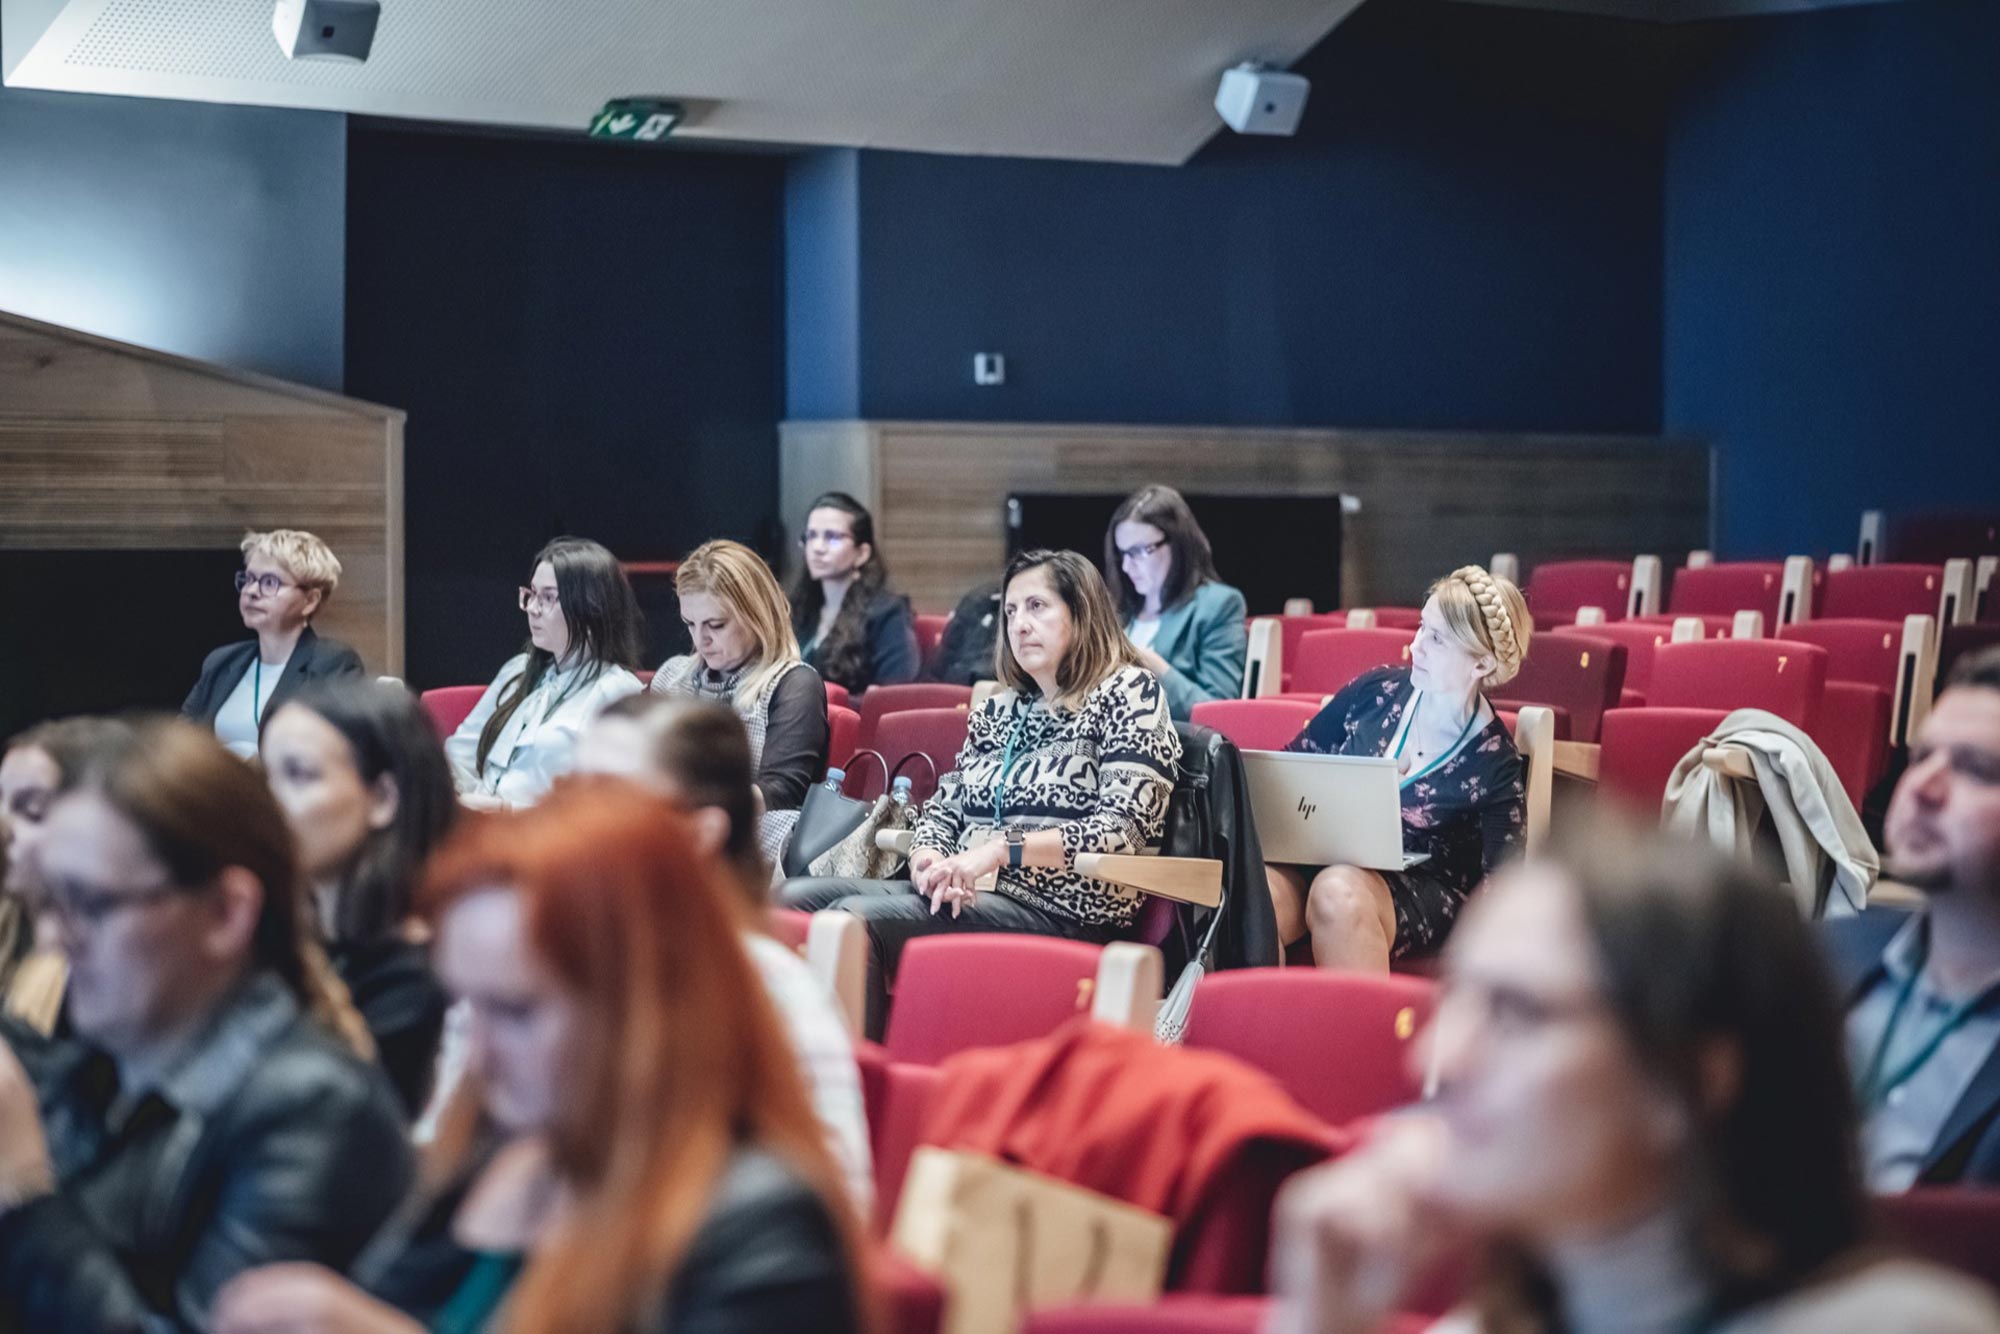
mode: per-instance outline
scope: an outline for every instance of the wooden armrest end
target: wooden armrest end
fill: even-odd
[[[1086,876],[1136,888],[1146,893],[1204,907],[1218,907],[1221,902],[1222,862],[1216,859],[1168,857],[1148,855],[1084,853],[1077,856],[1075,864],[1077,871]]]

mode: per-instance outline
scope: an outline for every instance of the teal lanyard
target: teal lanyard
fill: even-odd
[[[253,723],[261,723],[261,653],[254,659],[253,692]]]
[[[1479,717],[1480,710],[1476,701],[1471,713],[1458,736],[1449,748],[1437,756],[1423,769],[1401,780],[1398,788],[1406,788],[1444,763],[1454,755],[1464,743]],[[1419,690],[1414,694],[1410,707],[1409,724],[1405,726],[1391,758],[1400,760],[1414,724],[1423,693]]]
[[[1889,1049],[1922,971],[1925,960],[1920,958],[1902,984],[1860,1086],[1860,1100],[1864,1115],[1871,1115],[1879,1110],[1889,1093],[1915,1076],[1951,1036],[1960,1028],[1987,997],[1988,992],[1982,992],[1953,1007],[1941,1023],[1909,1058],[1889,1072],[1884,1069]]]
[[[1025,711],[1016,715],[1010,729],[1008,739],[1004,748],[1001,770],[995,781],[993,804],[993,821],[996,828],[1000,826],[1002,820],[1003,798],[1006,784],[1016,761],[1016,749],[1026,716]]]

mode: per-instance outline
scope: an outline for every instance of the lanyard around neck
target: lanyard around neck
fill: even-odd
[[[1927,961],[1928,944],[1923,955],[1915,961],[1908,977],[1902,982],[1882,1033],[1860,1083],[1859,1098],[1865,1116],[1879,1110],[1891,1092],[1913,1078],[1988,997],[1989,991],[1981,991],[1952,1007],[1938,1026],[1910,1056],[1894,1068],[1884,1070],[1888,1052]]]
[[[1003,799],[1007,782],[1017,758],[1016,750],[1026,718],[1026,707],[1016,714],[1010,728],[1008,738],[1004,748],[1001,769],[995,780],[993,803],[993,822],[997,828],[1002,821]]]
[[[1402,779],[1398,788],[1405,788],[1436,769],[1457,753],[1471,732],[1481,713],[1476,700],[1471,712],[1453,743],[1422,769]],[[1419,689],[1414,694],[1398,734],[1391,758],[1400,761],[1424,693]]]

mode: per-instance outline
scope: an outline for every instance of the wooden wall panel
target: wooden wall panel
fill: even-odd
[[[343,561],[342,587],[317,622],[324,631],[353,644],[375,672],[401,675],[403,655],[402,413],[390,409],[124,345],[0,314],[0,549],[235,549],[246,530],[296,526],[319,534]]]
[[[839,483],[872,500],[884,549],[899,583],[922,610],[946,611],[966,589],[997,574],[1005,553],[1004,496],[1015,490],[1123,493],[1151,480],[1192,492],[1351,495],[1360,505],[1343,526],[1344,604],[1413,603],[1432,579],[1465,561],[1484,561],[1496,550],[1515,550],[1525,564],[1566,556],[1651,551],[1676,564],[1690,548],[1709,545],[1709,451],[1696,445],[1647,437],[1556,437],[1486,433],[1410,433],[1322,430],[887,422],[785,423],[782,486],[786,522],[795,526],[811,493]]]

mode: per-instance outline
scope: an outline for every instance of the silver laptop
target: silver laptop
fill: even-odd
[[[1426,859],[1426,854],[1409,855],[1404,851],[1398,768],[1392,758],[1335,756],[1245,750],[1241,756],[1263,855],[1268,862],[1314,866],[1343,864],[1382,870],[1403,870]]]

